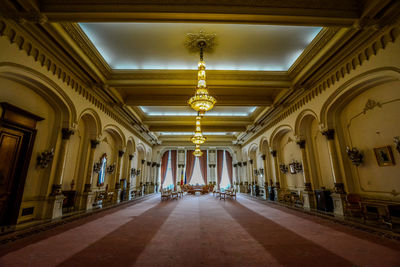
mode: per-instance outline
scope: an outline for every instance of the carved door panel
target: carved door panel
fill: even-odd
[[[24,134],[23,132],[1,127],[0,130],[0,225],[6,225],[12,223],[13,218],[12,213],[14,213],[15,203],[17,194],[20,172],[18,169],[18,162],[20,158],[21,150],[23,144]]]

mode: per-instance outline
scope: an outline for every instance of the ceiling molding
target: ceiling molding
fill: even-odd
[[[362,11],[358,0],[339,0],[335,1],[325,0],[316,1],[308,0],[277,1],[271,0],[255,1],[231,0],[218,0],[205,2],[200,0],[177,0],[173,1],[147,0],[118,0],[110,2],[91,0],[82,0],[78,1],[68,0],[41,0],[40,11],[51,21],[72,21],[76,22],[91,21],[141,21],[196,22],[214,22],[245,23],[292,25],[348,26],[353,24]]]

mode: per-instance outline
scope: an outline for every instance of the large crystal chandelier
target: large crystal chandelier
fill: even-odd
[[[203,153],[200,149],[200,145],[196,145],[195,152],[194,150],[193,155],[197,157],[201,157],[203,154]]]
[[[198,64],[198,83],[196,89],[195,95],[188,100],[188,104],[192,107],[191,108],[199,112],[200,115],[204,115],[205,112],[211,110],[215,104],[216,100],[213,96],[209,95],[207,89],[206,80],[205,63],[203,59],[203,50],[206,45],[206,41],[199,41],[198,46],[200,50],[200,60]]]
[[[196,128],[194,136],[191,139],[192,143],[196,144],[194,145],[199,145],[203,144],[206,140],[206,139],[203,135],[201,131],[201,118],[202,117],[198,116],[196,118]]]

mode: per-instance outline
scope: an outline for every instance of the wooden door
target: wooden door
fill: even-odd
[[[20,182],[26,182],[21,180],[21,164],[25,154],[22,150],[26,135],[25,131],[20,131],[3,127],[0,127],[0,225],[6,225],[15,224],[18,216],[19,206],[21,200],[18,199],[19,193],[18,191]]]

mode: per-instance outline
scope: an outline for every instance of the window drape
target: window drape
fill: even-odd
[[[224,150],[217,150],[217,182],[218,188],[220,188],[220,184],[222,179],[223,161],[223,156]]]
[[[207,150],[202,150],[203,154],[199,159],[200,166],[202,177],[204,181],[205,185],[207,185]]]
[[[165,152],[164,153],[162,157],[161,164],[161,189],[163,186],[163,184],[165,180],[168,166],[169,152],[169,150]]]
[[[233,170],[232,161],[232,157],[229,152],[225,150],[225,156],[227,167],[228,176],[230,181],[231,186],[233,186]]]
[[[186,174],[187,184],[189,184],[193,174],[195,161],[195,156],[193,154],[194,151],[192,150],[187,150],[186,161],[186,171],[185,169]]]
[[[177,150],[171,150],[171,168],[173,181],[174,185],[174,189],[176,190],[176,181],[177,165],[176,167],[177,159]]]

